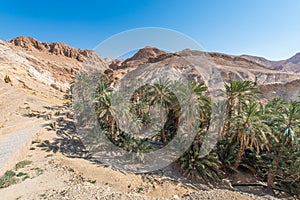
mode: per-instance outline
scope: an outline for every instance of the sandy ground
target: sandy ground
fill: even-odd
[[[31,145],[23,160],[28,160],[33,162],[16,171],[29,174],[30,178],[17,184],[11,186],[0,190],[1,197],[4,199],[43,199],[41,198],[50,199],[146,199],[157,198],[161,199],[166,198],[177,199],[181,198],[192,199],[207,199],[211,198],[216,199],[222,199],[226,196],[226,199],[255,199],[255,196],[232,191],[222,190],[202,191],[198,194],[196,190],[181,183],[168,180],[166,177],[154,175],[137,175],[116,171],[110,168],[95,164],[87,160],[79,158],[71,158],[67,157],[58,151],[55,153],[50,149],[46,149],[43,144],[44,141],[54,142],[56,135],[54,131],[41,130],[33,141],[38,142]]]
[[[42,196],[53,197],[61,198],[62,191],[69,191],[73,194],[68,194],[76,199],[85,199],[85,194],[80,193],[80,195],[76,198],[73,189],[79,187],[93,187],[95,192],[98,194],[102,190],[108,193],[135,193],[139,195],[143,194],[149,197],[154,197],[169,198],[175,195],[182,196],[193,191],[193,190],[182,184],[166,180],[162,177],[157,176],[149,177],[142,175],[135,175],[113,170],[111,168],[92,163],[93,162],[80,158],[72,158],[65,156],[60,150],[56,151],[54,146],[55,140],[58,139],[55,132],[56,131],[44,129],[38,133],[33,141],[38,143],[31,144],[23,160],[27,160],[32,161],[32,163],[19,170],[25,173],[32,174],[33,169],[39,168],[43,170],[43,173],[37,176],[33,175],[31,178],[12,186],[0,190],[0,195],[6,199],[12,199],[20,197],[25,199],[30,198],[37,199]],[[90,195],[94,192],[88,190],[86,195]],[[44,144],[50,144],[47,146]]]

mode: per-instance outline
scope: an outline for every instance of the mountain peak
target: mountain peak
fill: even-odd
[[[291,63],[296,64],[300,63],[300,53],[296,53],[296,54],[287,60],[287,61]]]
[[[147,46],[141,49],[135,54],[130,58],[126,60],[128,61],[126,62],[133,61],[139,61],[146,62],[149,58],[153,58],[166,53],[166,52],[163,51],[155,47]]]
[[[44,49],[49,47],[49,44],[47,43],[41,42],[35,39],[35,38],[24,36],[20,36],[18,37],[13,39],[9,42],[15,46],[21,47],[22,48],[26,50],[33,50],[33,48],[41,50],[45,50]]]
[[[124,62],[119,61],[115,61],[110,64],[110,68],[115,70],[118,69],[122,69],[127,68],[134,67],[146,62],[150,59],[152,59],[162,55],[167,54],[167,53],[155,47],[147,46],[139,50],[131,57],[123,61]]]
[[[294,55],[295,56],[300,56],[300,52],[299,52]]]

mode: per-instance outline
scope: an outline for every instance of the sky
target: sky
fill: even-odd
[[[300,0],[184,0],[136,0],[126,1],[108,0],[98,1],[94,0],[76,1],[62,0],[58,1],[54,0],[35,1],[25,0],[21,1],[9,0],[0,0],[0,40],[8,40],[21,35],[30,36],[44,42],[63,42],[74,47],[85,49],[93,49],[101,42],[114,35],[127,30],[145,27],[159,27],[171,29],[182,33],[194,39],[207,51],[219,52],[236,55],[246,54],[264,57],[273,60],[286,59],[300,51]]]

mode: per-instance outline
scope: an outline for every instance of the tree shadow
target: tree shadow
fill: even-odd
[[[46,109],[51,110],[55,112],[56,120],[53,120],[53,122],[47,123],[43,126],[49,131],[55,131],[57,136],[53,142],[46,140],[39,144],[38,147],[47,152],[51,152],[55,153],[59,152],[68,157],[85,158],[89,158],[90,156],[88,152],[83,144],[76,131],[76,127],[73,119],[73,115],[68,109],[68,105],[62,105],[64,106],[49,107],[45,107]]]

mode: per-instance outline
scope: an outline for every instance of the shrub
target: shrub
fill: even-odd
[[[6,171],[5,174],[0,177],[0,188],[4,188],[16,183],[17,181],[16,177],[14,176],[16,175],[15,172],[14,172],[10,170],[8,171]]]
[[[22,161],[16,164],[15,166],[15,170],[17,170],[26,166],[27,165],[31,164],[32,162],[33,161],[25,160],[23,161]]]
[[[5,83],[10,83],[11,85],[12,82],[9,76],[7,75],[5,75],[4,79]]]

